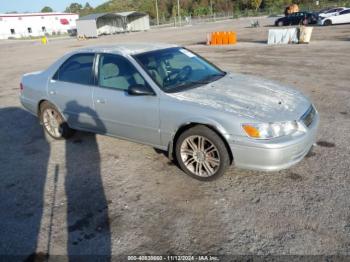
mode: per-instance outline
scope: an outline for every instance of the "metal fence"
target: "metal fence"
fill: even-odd
[[[178,17],[178,16],[167,18],[168,19],[163,18],[159,20],[159,25],[156,19],[149,20],[151,27],[178,27],[218,21],[238,18],[241,17],[273,16],[278,16],[284,14],[284,7],[278,6],[266,9],[252,10],[253,9],[238,10],[234,10],[231,12],[219,12],[212,15],[198,16],[186,16]],[[312,3],[299,6],[300,10],[305,11],[315,12],[327,7],[332,7],[341,6],[350,7],[350,0],[336,0],[332,1],[313,1]]]
[[[161,19],[159,22],[159,26],[156,19],[152,19],[150,22],[151,27],[179,27],[188,25],[192,25],[205,23],[219,21],[231,19],[238,17],[232,12],[226,12],[224,13],[214,13],[213,15],[199,16],[189,16],[177,17],[179,16],[168,18],[170,19]]]
[[[215,13],[212,15],[200,16],[196,16],[172,17],[168,19],[163,19],[159,21],[159,26],[156,19],[150,20],[150,25],[155,28],[168,27],[180,27],[189,25],[193,25],[213,22],[226,20],[233,19],[241,17],[255,17],[268,15],[275,16],[282,14],[272,14],[274,13],[267,10],[261,10],[257,11],[249,10],[243,10],[245,11],[235,12]]]

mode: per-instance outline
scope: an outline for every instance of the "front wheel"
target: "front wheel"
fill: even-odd
[[[69,127],[60,113],[54,105],[46,101],[41,104],[40,109],[40,119],[44,129],[52,138],[57,139],[63,139],[68,138],[73,134],[74,130],[70,128]]]
[[[330,20],[326,20],[324,23],[325,26],[329,26],[332,25],[332,21]]]
[[[212,130],[204,126],[196,126],[189,129],[182,133],[179,137],[176,144],[176,158],[182,170],[187,174],[199,180],[208,181],[218,178],[224,174],[230,163],[230,157],[225,144],[218,134],[217,134]]]

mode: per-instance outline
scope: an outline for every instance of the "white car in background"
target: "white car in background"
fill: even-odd
[[[319,20],[318,23],[319,25],[323,25],[327,26],[335,24],[341,24],[350,23],[350,9],[346,9],[333,16],[327,17]]]
[[[332,16],[336,15],[340,12],[349,8],[344,7],[335,7],[337,8],[332,8],[322,12],[322,10],[318,15],[320,19],[321,19]]]

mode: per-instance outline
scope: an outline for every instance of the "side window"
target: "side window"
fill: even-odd
[[[94,54],[88,53],[90,54],[76,54],[69,58],[64,62],[56,73],[53,78],[55,80],[74,83],[86,85],[90,85],[93,84],[93,76],[92,71],[94,58]]]
[[[350,12],[350,8],[349,10],[345,10],[339,13],[340,15],[349,14]]]
[[[338,9],[332,9],[328,11],[325,13],[329,13],[338,12]]]
[[[98,85],[102,87],[115,88],[115,89],[126,90],[132,85],[140,84],[141,85],[147,85],[144,79],[134,66],[125,58],[121,56],[115,55],[105,54],[101,54],[99,62],[98,79]]]

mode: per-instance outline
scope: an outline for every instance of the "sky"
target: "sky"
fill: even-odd
[[[87,1],[90,5],[94,7],[103,3],[108,0],[0,0],[0,13],[10,12],[14,11],[21,12],[39,12],[45,6],[49,6],[55,11],[59,12],[64,11],[66,7],[70,5],[73,1],[81,4],[84,6]]]

